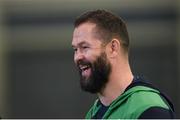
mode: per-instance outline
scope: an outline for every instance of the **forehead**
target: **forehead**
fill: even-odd
[[[86,42],[88,43],[97,42],[101,43],[101,41],[96,38],[94,34],[95,34],[95,30],[96,24],[92,23],[84,23],[79,26],[75,28],[73,35],[72,45],[75,46],[76,46],[81,43],[83,42],[86,43]]]

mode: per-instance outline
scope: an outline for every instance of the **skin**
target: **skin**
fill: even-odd
[[[124,51],[119,40],[116,38],[112,38],[111,42],[110,42],[104,47],[102,47],[102,40],[93,33],[94,32],[96,28],[96,24],[88,22],[85,22],[75,28],[73,35],[72,46],[75,52],[74,53],[74,61],[76,65],[78,61],[82,59],[86,59],[90,61],[95,61],[97,57],[103,51],[106,53],[108,61],[110,62],[112,69],[111,67],[111,72],[109,76],[108,82],[103,90],[102,90],[98,93],[97,93],[101,103],[107,106],[114,100],[124,92],[128,85],[132,82],[133,78],[128,59],[128,53]],[[89,74],[86,74],[86,77],[89,77],[90,72]]]

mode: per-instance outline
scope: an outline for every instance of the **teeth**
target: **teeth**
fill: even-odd
[[[80,65],[80,69],[83,70],[87,69],[89,66],[90,65],[86,65],[84,66]]]

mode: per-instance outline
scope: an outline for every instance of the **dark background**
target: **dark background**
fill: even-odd
[[[180,68],[179,64],[180,48],[179,36],[180,30],[179,11],[180,3],[176,0],[153,0],[149,1],[139,0],[134,1],[128,0],[124,1],[116,0],[112,1],[106,0],[93,0],[89,1],[79,0],[75,1],[71,0],[36,0],[1,0],[0,3],[0,73],[0,113],[2,118],[84,118],[85,114],[96,98],[96,96],[82,91],[79,86],[79,80],[73,60],[73,51],[71,47],[71,43],[73,31],[73,22],[76,17],[87,10],[98,9],[106,9],[111,11],[122,17],[126,21],[131,39],[130,62],[134,75],[144,75],[153,83],[163,91],[169,95],[174,103],[177,115],[180,119],[180,103],[178,91],[180,91],[179,73]]]

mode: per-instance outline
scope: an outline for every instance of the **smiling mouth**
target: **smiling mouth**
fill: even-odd
[[[86,77],[90,76],[91,72],[91,68],[90,65],[79,65],[79,69],[81,70],[81,75]]]
[[[84,71],[90,68],[90,65],[79,65],[80,70],[83,71]]]

